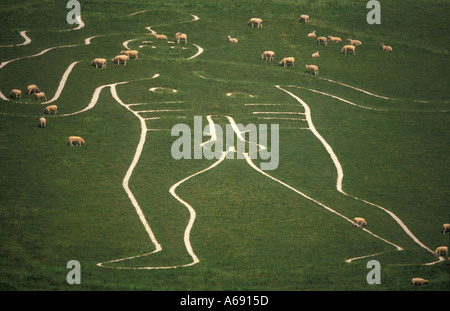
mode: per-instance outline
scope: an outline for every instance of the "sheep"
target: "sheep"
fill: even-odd
[[[34,85],[34,84],[32,85],[28,85],[27,90],[27,95],[31,95],[33,93],[40,92],[40,89],[36,86],[38,85]]]
[[[348,54],[348,51],[352,51],[353,55],[356,55],[356,50],[355,46],[351,45],[345,45],[341,50],[341,54]]]
[[[261,28],[263,27],[262,22],[263,22],[262,19],[258,18],[251,18],[248,23],[248,25],[251,25],[253,29],[254,28],[254,24],[257,24],[257,28],[261,27]]]
[[[439,256],[443,253],[445,253],[446,257],[448,254],[448,247],[446,246],[439,246],[441,247],[437,247],[434,253],[435,255]]]
[[[348,38],[347,41],[350,41],[348,42],[352,45],[359,46],[357,45],[362,45],[362,42],[358,40],[353,40],[350,38]]]
[[[317,40],[317,44],[319,44],[319,45],[323,42],[326,47],[327,45],[327,38],[325,37],[318,37]]]
[[[261,55],[261,59],[264,59],[269,61],[274,60],[274,55],[276,54],[272,51],[266,51]]]
[[[307,63],[305,67],[308,69],[309,69],[310,74],[314,73],[314,75],[318,75],[319,74],[319,70],[318,66],[314,65],[309,65]]]
[[[228,41],[231,43],[238,43],[238,40],[236,38],[232,38],[229,34],[228,36]]]
[[[45,115],[45,113],[50,114],[53,112],[53,114],[56,114],[58,109],[57,105],[52,105],[45,107],[45,108],[43,112]]]
[[[302,22],[303,20],[304,24],[310,23],[309,22],[309,17],[310,16],[306,15],[302,14],[304,15],[300,15],[299,20],[299,22]]]
[[[318,49],[316,52],[311,55],[313,56],[311,57],[316,58],[320,57]]]
[[[114,63],[117,62],[118,64],[119,66],[122,61],[124,65],[126,65],[126,61],[130,58],[126,55],[118,55],[112,59],[110,60]]]
[[[42,116],[39,120],[39,127],[41,128],[45,128],[46,126],[46,119],[43,117]]]
[[[429,281],[422,278],[412,278],[411,281],[411,286],[413,286],[417,285],[419,286],[426,285],[430,282]]]
[[[165,35],[159,35],[155,33],[153,33],[153,36],[157,39],[166,39],[167,41],[168,37]]]
[[[180,40],[183,39],[186,45],[187,41],[187,35],[183,33],[179,32],[178,31],[175,35],[175,37],[177,41],[177,43],[180,43]]]
[[[381,47],[383,51],[390,52],[392,52],[392,48],[391,46],[387,46],[383,44],[385,43],[381,43]]]
[[[282,63],[284,67],[288,67],[287,66],[289,62],[293,68],[294,66],[295,58],[293,57],[285,57],[287,58],[283,58],[279,63],[279,65],[282,65]]]
[[[448,232],[450,232],[450,224],[446,223],[447,224],[443,224],[442,229],[442,233],[444,234]]]
[[[338,43],[342,42],[342,39],[338,37],[329,36],[327,37],[329,41],[333,42]]]
[[[130,57],[135,57],[133,58],[138,59],[138,53],[140,53],[136,50],[121,50],[120,53],[123,54],[127,55],[130,59]]]
[[[97,69],[100,65],[102,69],[105,68],[107,63],[106,59],[102,58],[95,58],[91,63],[91,65],[95,65],[95,66]]]
[[[67,139],[69,139],[69,142],[70,146],[74,145],[78,145],[80,146],[85,144],[85,142],[81,137],[77,136],[71,136]]]
[[[21,98],[21,90],[17,89],[13,89],[10,94],[10,97],[15,98],[13,99],[17,99],[16,100]]]
[[[367,223],[365,219],[360,217],[356,217],[354,218],[353,227],[366,227],[367,225]]]
[[[311,38],[315,38],[316,36],[316,30],[313,30],[312,32],[308,34],[308,37]]]
[[[47,100],[46,96],[44,92],[38,92],[40,93],[35,93],[36,100],[45,99],[47,102]]]

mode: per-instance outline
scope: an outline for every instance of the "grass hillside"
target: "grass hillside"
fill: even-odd
[[[0,213],[0,290],[112,290],[195,291],[199,290],[336,291],[449,291],[449,255],[441,262],[432,252],[439,246],[450,246],[449,234],[441,234],[441,224],[450,222],[449,130],[449,64],[448,1],[414,0],[381,2],[381,25],[370,25],[365,21],[368,10],[364,1],[301,0],[192,1],[81,1],[82,28],[68,24],[66,1],[34,0],[5,2],[0,11],[2,34],[0,41],[0,155],[1,162]],[[210,118],[225,131],[218,141],[226,141],[225,133],[231,117],[238,124],[279,124],[279,159],[275,170],[259,171],[262,163],[269,161],[258,155],[251,164],[238,152],[225,159],[175,159],[170,152],[177,137],[171,131],[175,124],[186,124],[193,136],[200,134],[193,116],[201,116],[203,130]],[[69,285],[66,280],[70,259],[81,263],[81,285]],[[367,284],[369,260],[377,260],[381,267],[381,284]],[[110,60],[125,49],[139,50],[139,59],[130,59],[125,66],[114,64]],[[306,35],[314,30],[321,36],[339,36],[344,42],[320,46]],[[25,92],[29,84],[37,84],[51,103],[38,102]],[[362,40],[354,56],[339,53],[347,38]],[[353,227],[349,221],[358,216],[367,219],[367,231]],[[82,136],[87,142],[82,146],[68,146],[68,136]],[[429,280],[427,287],[411,287],[410,281],[415,276]],[[89,62],[98,57],[108,60],[106,69],[92,67]],[[251,17],[263,18],[263,28],[252,28],[246,24]],[[294,68],[277,65],[283,57],[296,57]],[[44,106],[58,104],[58,115],[43,115]],[[266,49],[276,52],[273,63],[259,58]],[[175,42],[176,31],[188,34],[188,44]],[[310,75],[305,64],[319,65],[319,76]],[[22,90],[22,98],[16,101],[8,96],[13,88]],[[298,23],[299,14],[309,14],[310,24]],[[393,53],[382,52],[380,43],[392,46]],[[151,31],[169,36],[167,40],[153,38]],[[277,148],[269,133],[268,147],[273,153]],[[38,128],[38,119],[45,116],[47,128]],[[31,42],[25,45],[21,33],[24,29]],[[228,34],[240,41],[234,45],[227,41]],[[201,142],[207,142],[212,136],[204,133]],[[321,58],[310,57],[318,49]],[[236,149],[238,137],[232,132]],[[193,138],[189,146],[197,149]]]

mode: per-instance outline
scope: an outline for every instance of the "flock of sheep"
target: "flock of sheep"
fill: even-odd
[[[127,61],[132,58],[137,59],[139,52],[136,50],[121,50],[119,55],[115,56],[110,62],[120,64],[126,65]],[[45,99],[47,101],[45,93],[40,90],[37,85],[34,84],[27,87],[27,95],[34,95],[37,100]],[[90,64],[96,68],[106,69],[107,61],[105,58],[95,58]],[[81,146],[85,144],[85,140],[78,136],[71,136],[68,138],[70,146],[77,145]],[[45,114],[57,114],[58,110],[58,105],[50,105],[46,106],[43,112]],[[9,96],[15,100],[19,100],[22,96],[22,91],[19,89],[13,89]],[[182,40],[187,44],[187,35],[179,32],[175,33],[175,37],[178,43]],[[45,128],[47,125],[47,121],[44,117],[40,117],[38,126],[41,128]],[[167,39],[167,36],[154,34],[155,37],[158,38]]]
[[[45,93],[40,91],[40,89],[35,85],[28,85],[27,90],[27,95],[35,95],[36,100],[44,99],[47,100]],[[20,99],[22,94],[21,90],[17,89],[13,89],[10,94],[10,97],[16,100]]]
[[[37,85],[33,84],[27,86],[27,95],[29,96],[34,95],[37,100],[43,99],[47,100],[45,93],[41,91]],[[69,136],[69,144],[72,145],[76,144],[81,145],[86,142],[80,137],[76,136]],[[59,111],[57,105],[50,105],[45,107],[43,113],[46,114],[55,114]],[[18,101],[21,97],[22,92],[18,89],[13,89],[10,94],[10,97]],[[45,117],[40,117],[38,125],[39,128],[45,128],[47,125],[47,121]]]
[[[317,37],[315,29],[312,32],[308,34],[308,38],[317,38],[317,44],[327,46],[328,42],[341,43],[342,39],[338,37],[329,36],[327,37],[321,36]],[[356,46],[362,45],[361,41],[348,38],[349,44],[343,46],[341,50],[341,54],[349,54],[350,52],[354,55],[356,55]],[[279,65],[283,65],[285,67],[289,66],[294,67],[295,61],[295,57],[284,57],[279,63]],[[262,28],[263,19],[259,18],[252,18],[247,22],[253,29],[256,24],[256,28]],[[269,50],[262,53],[260,58],[264,60],[270,61],[274,60],[275,53]],[[317,65],[307,64],[306,63],[305,68],[308,69],[310,74],[319,75],[319,69]],[[299,16],[299,22],[303,22],[304,24],[308,24],[310,20],[309,16],[304,14]],[[387,46],[381,43],[382,50],[388,52],[392,52],[393,50],[391,46]],[[228,35],[228,41],[231,43],[238,43],[238,39],[230,36],[232,35]],[[319,51],[317,51],[311,55],[314,59],[320,57]]]

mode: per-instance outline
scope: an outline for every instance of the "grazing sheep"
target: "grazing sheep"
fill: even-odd
[[[263,22],[262,19],[258,18],[251,18],[248,23],[248,25],[251,25],[253,29],[254,28],[254,24],[257,24],[257,28],[261,27],[261,28],[263,27],[262,22]]]
[[[323,42],[326,47],[327,45],[327,38],[325,37],[318,37],[317,40],[317,44],[319,44],[319,45]]]
[[[447,224],[443,224],[442,229],[442,233],[444,234],[448,232],[450,232],[450,224],[446,223]]]
[[[313,30],[312,32],[308,34],[308,37],[313,38],[317,37],[316,36],[316,30]]]
[[[446,246],[439,246],[441,247],[437,247],[435,251],[435,255],[440,256],[443,252],[447,257],[448,253],[448,247]]]
[[[77,136],[71,136],[67,139],[69,139],[69,143],[71,146],[74,145],[78,145],[80,146],[85,144],[85,142],[81,137]]]
[[[175,37],[177,41],[177,43],[180,43],[180,40],[183,39],[185,44],[187,43],[187,35],[180,32],[177,32],[175,35]]]
[[[102,69],[105,68],[107,63],[106,59],[102,58],[95,58],[91,63],[91,65],[95,65],[95,66],[97,69],[100,65]]]
[[[44,92],[38,92],[40,93],[35,93],[36,100],[45,99],[46,102],[47,100],[46,96]]]
[[[121,50],[120,53],[123,54],[127,55],[129,58],[134,57],[136,59],[138,59],[138,53],[140,53],[136,50]]]
[[[391,46],[387,46],[382,43],[381,42],[381,47],[383,51],[390,52],[392,52],[392,48]]]
[[[264,59],[269,61],[274,60],[274,55],[276,54],[272,51],[266,51],[261,55],[261,59]]]
[[[126,65],[126,63],[129,58],[127,55],[118,55],[112,59],[110,60],[114,63],[117,62],[118,64],[119,66],[121,61],[124,65]]]
[[[354,218],[353,227],[366,227],[367,225],[367,223],[365,219],[360,217],[356,217]]]
[[[45,128],[46,126],[46,119],[42,117],[39,119],[39,127],[41,128]]]
[[[319,70],[318,66],[314,65],[307,65],[307,63],[305,67],[308,69],[309,69],[310,74],[319,75]]]
[[[279,65],[284,65],[282,66],[287,67],[289,62],[293,68],[294,66],[295,58],[293,57],[285,57],[287,58],[283,58],[279,63]]]
[[[15,98],[13,99],[17,99],[16,100],[21,98],[21,90],[15,89],[13,89],[10,94],[10,97]]]
[[[33,93],[40,92],[40,89],[36,86],[38,85],[34,85],[34,84],[32,85],[28,85],[27,90],[27,95],[31,95]]]
[[[329,36],[327,37],[329,41],[333,42],[338,43],[342,42],[342,39],[338,37]]]
[[[353,40],[350,38],[348,38],[347,41],[349,41],[350,45],[359,46],[357,45],[362,45],[362,42],[358,40]]]
[[[166,39],[167,41],[168,37],[165,35],[159,35],[155,33],[153,33],[153,36],[157,39]]]
[[[355,46],[351,45],[345,45],[341,50],[341,54],[348,54],[349,51],[352,51],[353,55],[356,55],[356,50]]]
[[[43,112],[45,115],[45,113],[50,114],[53,112],[53,114],[56,114],[58,109],[57,105],[52,105],[45,107],[45,108]]]
[[[316,52],[311,55],[313,56],[311,57],[316,58],[320,57],[318,49]]]
[[[413,286],[417,285],[419,286],[426,285],[430,282],[429,281],[422,278],[413,278],[411,281],[411,286]]]
[[[236,38],[232,38],[229,34],[228,36],[228,41],[231,43],[238,43],[238,40]]]
[[[310,23],[309,22],[309,16],[307,15],[300,15],[299,20],[299,22],[302,22],[303,20],[304,24]]]

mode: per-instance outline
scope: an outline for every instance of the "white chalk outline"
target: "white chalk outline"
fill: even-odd
[[[81,61],[75,61],[70,64],[64,73],[61,79],[58,87],[53,98],[52,99],[42,103],[43,104],[48,104],[53,102],[57,100],[60,96],[67,80],[72,70],[75,66],[76,64],[80,62]]]
[[[72,31],[81,29],[85,27],[85,23],[83,21],[81,17],[81,15],[76,15],[75,17],[77,21],[78,26],[74,28],[61,30],[62,31]]]
[[[309,106],[301,99],[299,97],[277,85],[275,87],[283,91],[292,97],[300,103],[304,107],[306,115],[306,119],[309,125],[309,128],[313,133],[321,142],[329,154],[335,166],[337,172],[337,176],[336,187],[337,191],[347,196],[363,202],[370,205],[374,206],[384,211],[394,219],[400,226],[404,230],[407,235],[411,237],[414,242],[426,250],[434,254],[434,252],[421,242],[409,229],[398,216],[397,216],[392,212],[381,206],[370,202],[366,200],[358,198],[343,191],[342,187],[342,183],[344,175],[342,167],[336,155],[331,147],[315,128],[312,122],[311,114]],[[438,262],[444,260],[441,256],[439,258]],[[432,262],[433,263],[427,263],[424,265],[429,265],[437,262]],[[294,85],[289,87],[295,87]]]
[[[146,12],[149,10],[140,10],[142,11],[138,11],[133,13],[128,14],[127,16],[131,16]]]
[[[1,45],[0,47],[10,47],[23,46],[27,45],[31,43],[31,39],[26,35],[26,32],[29,30],[24,30],[20,32],[20,35],[26,40],[23,43],[7,45]]]

